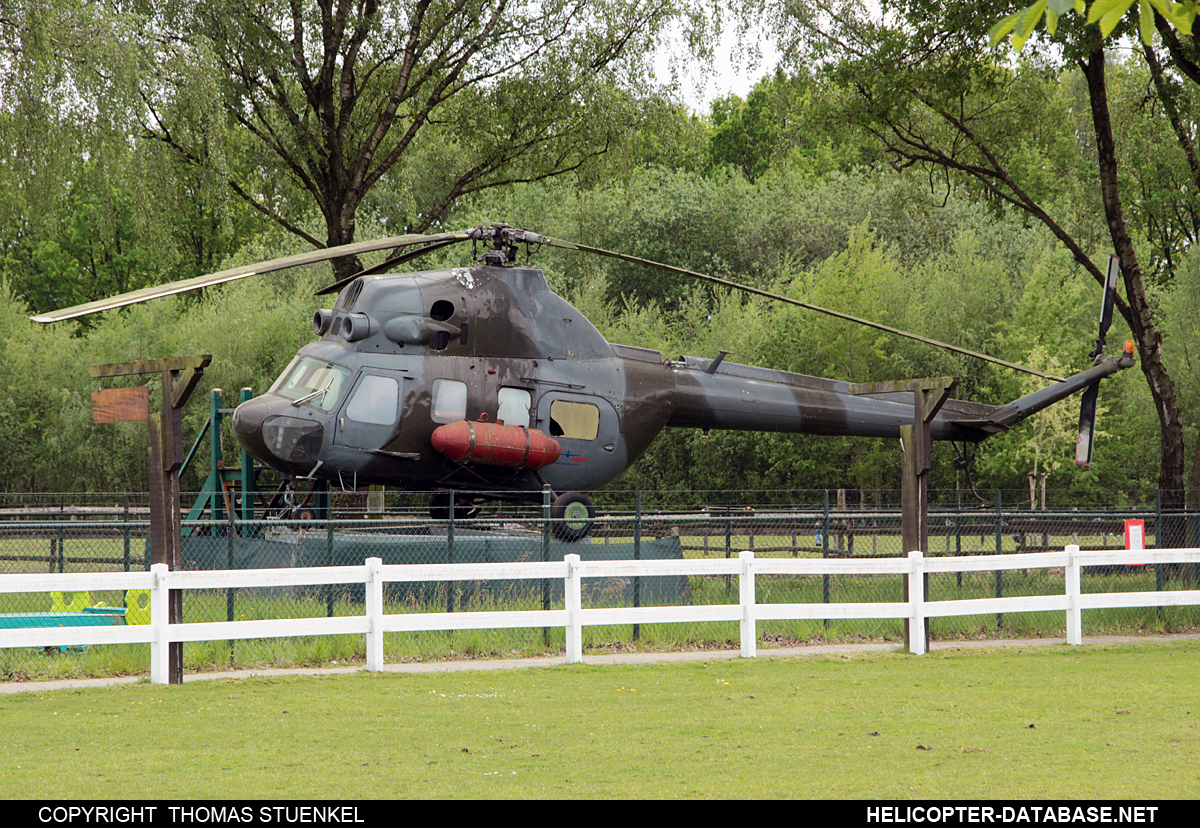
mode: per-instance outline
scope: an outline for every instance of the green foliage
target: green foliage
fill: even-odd
[[[712,129],[708,144],[708,163],[713,170],[731,166],[751,181],[756,181],[770,170],[795,166],[812,178],[833,171],[847,171],[872,163],[877,152],[874,145],[849,125],[842,116],[842,97],[835,88],[821,82],[808,71],[802,69],[790,74],[781,69],[757,82],[744,102],[734,94],[715,100],[711,106]]]
[[[1128,13],[1136,19],[1139,35],[1143,43],[1148,46],[1152,44],[1156,14],[1181,33],[1190,36],[1197,12],[1195,0],[1187,0],[1181,3],[1174,0],[1096,0],[1087,8],[1086,23],[1099,25],[1100,34],[1105,38],[1109,38]],[[995,24],[988,32],[991,46],[998,46],[1011,32],[1013,47],[1020,51],[1028,38],[1040,24],[1044,12],[1047,33],[1052,36],[1056,33],[1059,17],[1072,11],[1080,15],[1086,10],[1084,0],[1039,0],[1037,2],[1012,14]],[[1130,12],[1136,2],[1136,12]]]

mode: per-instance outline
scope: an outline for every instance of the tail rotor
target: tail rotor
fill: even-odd
[[[1081,466],[1090,467],[1092,462],[1099,384],[1099,380],[1087,387],[1082,396],[1076,454],[1076,463]],[[1102,300],[1098,337],[1095,348],[1089,355],[1093,360],[1097,360],[1102,356],[1107,334],[1112,324],[1117,281],[1120,263],[1117,256],[1110,254],[1106,275]],[[1126,351],[1130,350],[1127,343]]]

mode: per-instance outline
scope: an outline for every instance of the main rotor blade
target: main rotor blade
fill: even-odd
[[[656,268],[703,280],[737,290],[797,306],[881,330],[893,334],[990,362],[1057,382],[1063,382],[1063,378],[961,347],[919,335],[869,320],[808,303],[785,296],[701,273],[637,257],[554,238],[541,237],[543,243],[556,247],[590,253]]]
[[[431,243],[416,250],[406,252],[397,256],[387,259],[382,262],[329,285],[315,292],[315,297],[339,291],[352,281],[360,277],[384,272],[393,267],[433,251],[464,240],[464,238],[455,237]]]
[[[82,304],[30,317],[35,322],[52,323],[142,302],[161,297],[186,292],[251,276],[329,260],[343,256],[352,256],[367,252],[427,242],[456,241],[468,239],[466,231],[457,232],[429,235],[405,235],[336,246],[238,267],[154,287],[137,290],[106,299]]]

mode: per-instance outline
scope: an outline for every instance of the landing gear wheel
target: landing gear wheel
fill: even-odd
[[[571,542],[581,540],[590,534],[594,525],[595,511],[594,505],[587,496],[579,492],[568,492],[559,496],[554,502],[551,508],[551,530],[555,537],[561,540]]]

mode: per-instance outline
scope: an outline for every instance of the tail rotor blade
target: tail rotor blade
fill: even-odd
[[[1120,259],[1115,255],[1110,254],[1109,259],[1102,298],[1098,337],[1095,350],[1091,353],[1092,359],[1103,352],[1107,334],[1113,321],[1113,312],[1116,294],[1116,286],[1120,271]]]
[[[1076,463],[1081,466],[1090,467],[1092,463],[1096,416],[1099,387],[1098,381],[1087,387],[1082,396],[1076,454]]]

